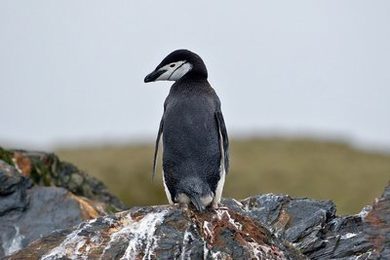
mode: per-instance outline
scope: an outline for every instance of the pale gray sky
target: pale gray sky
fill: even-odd
[[[122,140],[133,141],[155,137],[162,112],[162,104],[169,90],[169,83],[144,84],[143,79],[168,53],[178,48],[187,48],[201,54],[209,70],[209,79],[221,98],[226,121],[231,135],[263,133],[304,133],[346,137],[358,143],[390,147],[390,1],[382,1],[168,1],[29,1],[1,0],[0,5],[0,142],[25,147],[49,148],[52,144],[98,140]]]

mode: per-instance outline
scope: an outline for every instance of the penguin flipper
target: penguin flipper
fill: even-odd
[[[216,121],[217,119],[218,130],[220,134],[219,138],[220,138],[221,147],[223,151],[223,160],[226,173],[227,174],[229,170],[229,141],[227,132],[223,116],[221,111],[217,111],[216,113],[215,111]]]
[[[164,117],[162,117],[159,128],[156,140],[155,147],[153,163],[153,166],[152,179],[154,178],[156,170],[156,165],[158,153],[158,150],[161,136],[163,131]]]

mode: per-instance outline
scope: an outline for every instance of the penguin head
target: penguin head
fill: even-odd
[[[146,76],[144,80],[145,83],[149,82],[165,80],[170,81],[177,81],[184,77],[189,78],[187,77],[202,78],[207,79],[207,69],[202,59],[197,54],[185,49],[181,49],[172,52],[157,66],[155,70]]]

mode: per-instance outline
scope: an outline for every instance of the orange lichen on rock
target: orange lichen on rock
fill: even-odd
[[[364,219],[365,222],[369,224],[369,228],[367,231],[367,233],[374,246],[374,247],[377,252],[381,252],[384,249],[386,241],[386,237],[390,232],[390,199],[389,195],[384,194],[381,198],[377,199],[372,206],[372,209],[367,214]]]
[[[104,215],[103,207],[99,207],[96,205],[93,204],[99,204],[97,203],[98,202],[94,203],[90,200],[89,199],[74,195],[75,194],[69,193],[72,198],[79,203],[83,219],[88,220],[86,219],[91,219],[96,218],[102,215]]]
[[[24,176],[30,176],[32,168],[32,163],[30,158],[26,156],[19,152],[15,152],[14,151],[12,160],[15,165],[16,169]]]

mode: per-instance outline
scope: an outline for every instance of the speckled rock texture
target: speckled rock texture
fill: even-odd
[[[135,208],[108,216],[104,216],[85,222],[71,229],[55,232],[44,238],[36,241],[7,259],[390,259],[389,249],[390,233],[390,186],[388,186],[382,197],[377,199],[373,205],[365,208],[357,215],[339,217],[335,215],[335,208],[332,202],[306,199],[294,199],[289,197],[270,194],[256,196],[240,201],[225,199],[221,208],[203,213],[197,213],[192,208],[184,209],[177,206],[162,206]]]
[[[53,155],[31,153],[18,151],[8,152],[2,154],[0,164],[0,237],[1,241],[0,254],[7,255],[4,259],[390,259],[390,186],[386,187],[383,195],[370,206],[365,207],[359,214],[348,216],[337,216],[335,206],[332,201],[318,201],[305,198],[292,198],[286,195],[265,194],[251,197],[244,200],[224,199],[220,208],[202,213],[176,206],[141,207],[105,215],[111,209],[117,210],[124,206],[115,197],[111,197],[102,183],[96,186],[102,187],[102,193],[92,184],[90,189],[83,185],[89,182],[94,183],[87,175],[78,171],[74,166],[61,162]],[[38,184],[62,186],[58,187],[38,186]],[[79,173],[79,177],[68,178],[75,173]],[[103,206],[113,202],[110,207]],[[52,158],[47,162],[45,158]]]
[[[127,208],[117,197],[111,194],[102,182],[80,170],[70,163],[62,161],[54,154],[50,153],[26,151],[20,150],[6,150],[0,147],[0,160],[16,168],[21,175],[29,178],[35,185],[44,186],[51,186],[62,187],[76,195],[85,197],[91,200],[102,202],[111,207],[112,212],[123,210]]]
[[[103,217],[83,223],[70,231],[56,233],[49,237],[35,242],[9,259],[80,259],[84,257],[88,259],[253,259],[257,257],[263,259],[304,259],[302,255],[279,239],[273,236],[264,228],[256,223],[251,219],[227,208],[201,214],[189,209],[182,209],[170,206],[158,206],[152,207],[136,208],[110,216]]]
[[[110,194],[102,183],[80,171],[71,164],[59,161],[55,155],[51,154],[26,152],[22,151],[8,151],[0,148],[0,259],[25,247],[33,241],[49,234],[54,230],[70,228],[86,220],[125,209],[125,207],[117,198]]]

